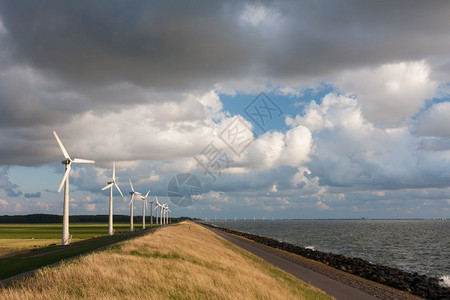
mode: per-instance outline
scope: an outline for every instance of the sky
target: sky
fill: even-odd
[[[450,218],[450,124],[450,3],[446,1],[247,1],[197,1],[193,3],[174,1],[0,1],[0,215],[41,213],[62,214],[63,194],[57,192],[64,172],[63,155],[52,133],[56,131],[72,157],[96,160],[94,165],[74,164],[70,177],[70,214],[107,214],[109,193],[101,190],[111,178],[113,161],[116,165],[117,181],[126,198],[114,192],[114,214],[129,214],[129,178],[133,181],[136,190],[168,203],[174,215],[207,218]],[[193,189],[179,182],[181,192],[192,205],[180,204],[168,195],[178,174],[191,174],[200,183],[201,197],[188,198]],[[135,203],[135,214],[141,214],[141,203]]]

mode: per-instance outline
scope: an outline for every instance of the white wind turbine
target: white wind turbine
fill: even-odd
[[[153,226],[153,212],[152,208],[153,210],[152,204],[153,206],[153,200],[150,199],[148,202],[150,202],[150,211],[151,215],[150,217],[151,225],[151,229]]]
[[[166,220],[167,206],[166,204],[163,204],[162,208],[163,214],[163,222],[164,226],[166,224]]]
[[[161,225],[165,224],[163,222],[163,215],[164,205],[161,205],[160,203],[160,225]]]
[[[131,186],[130,197],[130,231],[132,231],[134,230],[133,217],[133,204],[134,196],[135,194],[140,195],[142,194],[140,193],[135,191],[131,181],[129,178],[130,188]]]
[[[114,234],[113,225],[113,187],[115,186],[117,190],[118,190],[122,197],[124,197],[124,196],[116,182],[115,173],[115,163],[113,163],[113,168],[112,181],[108,182],[107,181],[107,186],[103,187],[102,190],[110,189],[109,206],[109,220],[108,233],[110,236]]]
[[[168,222],[166,223],[170,224],[171,222],[171,218],[170,220],[169,214],[171,211],[167,206],[167,220]]]
[[[142,201],[142,219],[143,217],[142,224],[142,229],[144,229],[146,228],[145,221],[145,208],[148,208],[147,199],[148,196],[150,192],[150,189],[149,189],[146,195],[140,197]]]
[[[81,159],[75,158],[72,160],[69,155],[55,131],[52,131],[62,151],[65,158],[67,158],[61,162],[65,165],[65,173],[63,177],[62,181],[59,187],[58,192],[60,192],[64,184],[64,194],[63,215],[63,219],[62,240],[62,245],[68,245],[71,239],[69,235],[69,175],[71,168],[71,163],[87,163],[92,164],[96,162],[92,160]]]
[[[160,203],[159,202],[157,196],[156,198],[156,206],[155,208],[157,212],[157,219],[158,217],[158,209],[159,211],[159,225],[163,225],[163,205]]]
[[[156,215],[156,225],[158,225],[158,217],[159,207],[161,206],[158,200],[157,196],[155,196],[156,201],[155,205]]]
[[[165,224],[168,224],[168,215],[169,209],[167,204],[163,205],[165,206],[164,210],[165,208]]]

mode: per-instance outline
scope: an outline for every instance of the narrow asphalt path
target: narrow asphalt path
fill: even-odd
[[[293,275],[301,280],[318,288],[337,299],[362,299],[366,300],[379,298],[342,283],[297,264],[280,256],[279,252],[275,249],[266,246],[262,247],[253,242],[209,227],[205,227],[230,242],[250,252],[277,267]]]

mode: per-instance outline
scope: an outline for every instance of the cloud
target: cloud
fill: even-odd
[[[35,193],[26,193],[23,195],[27,198],[40,198],[41,196],[41,192],[37,192]]]
[[[314,143],[314,150],[306,166],[311,173],[310,178],[317,177],[321,186],[330,186],[362,189],[368,187],[375,188],[392,189],[448,186],[449,174],[444,170],[448,167],[445,161],[446,153],[437,153],[430,155],[420,150],[420,139],[413,135],[406,126],[388,129],[377,127],[372,123],[365,119],[359,105],[359,98],[352,98],[342,95],[328,94],[322,100],[320,105],[313,101],[305,107],[305,115],[289,118],[285,121],[292,126],[305,126],[311,130]],[[298,184],[309,180],[302,169],[294,183]],[[428,174],[424,178],[423,174]]]
[[[0,205],[4,207],[8,206],[9,203],[5,200],[4,199],[0,199]]]
[[[92,212],[96,210],[97,208],[96,209],[96,204],[94,203],[90,203],[92,204],[85,204],[84,207],[86,211]]]
[[[22,195],[22,191],[17,191],[16,193],[15,189],[19,187],[18,186],[10,181],[8,176],[8,172],[10,168],[9,166],[0,166],[0,189],[2,189],[6,192],[9,197],[18,197]]]
[[[293,208],[314,210],[332,204],[333,214],[356,207],[365,213],[367,206],[354,197],[359,196],[369,202],[390,201],[395,197],[414,202],[420,192],[443,198],[436,190],[449,185],[448,152],[450,141],[446,119],[448,105],[426,100],[437,94],[446,102],[445,92],[450,81],[448,3],[414,3],[399,1],[387,3],[353,1],[347,6],[331,1],[212,2],[208,1],[186,4],[135,2],[130,3],[79,1],[68,5],[55,1],[8,1],[0,1],[0,166],[0,189],[24,205],[30,192],[23,197],[19,186],[8,179],[8,165],[37,166],[49,164],[60,174],[62,154],[51,133],[55,129],[72,156],[97,160],[96,166],[74,166],[71,179],[74,191],[70,205],[77,211],[96,210],[101,188],[111,177],[111,161],[117,161],[119,183],[125,190],[130,173],[139,190],[146,191],[151,186],[152,194],[164,195],[170,177],[180,172],[202,172],[193,158],[226,124],[232,118],[218,95],[224,94],[272,92],[301,105],[286,104],[292,116],[285,118],[288,128],[276,129],[256,137],[243,155],[233,157],[231,168],[224,170],[216,182],[207,187],[214,207],[225,210],[221,203],[251,205],[259,210]],[[318,99],[325,84],[332,93]],[[304,93],[305,86],[316,91],[311,97]]]
[[[218,207],[213,205],[210,205],[209,208],[211,211],[217,212],[221,211],[221,208]]]
[[[23,205],[20,203],[16,203],[14,207],[14,210],[16,213],[24,211],[23,210]]]
[[[132,106],[117,112],[86,112],[57,126],[42,126],[32,132],[25,130],[18,130],[12,138],[8,129],[0,130],[0,141],[5,141],[0,149],[0,163],[8,164],[35,165],[51,162],[62,155],[60,150],[51,132],[56,129],[60,138],[71,156],[94,159],[100,162],[117,160],[122,161],[151,160],[169,160],[192,155],[197,151],[197,141],[203,137],[211,136],[214,125],[213,119],[221,105],[218,96],[213,92],[209,92],[200,95],[186,94],[180,105],[170,102]],[[185,104],[187,108],[182,109]]]
[[[418,121],[416,132],[418,135],[432,137],[450,138],[450,126],[448,126],[450,113],[450,102],[434,103],[429,109],[419,116]]]
[[[285,133],[277,131],[269,131],[260,136],[251,143],[249,147],[242,156],[235,158],[237,165],[257,169],[269,169],[283,165],[290,166],[299,166],[303,163],[309,160],[309,155],[311,151],[313,141],[310,130],[304,126],[300,125],[290,129]]]
[[[321,201],[317,201],[316,204],[316,205],[319,209],[320,210],[328,210],[331,208],[328,205]]]
[[[40,210],[49,211],[50,208],[49,204],[41,202],[38,202],[35,204]]]
[[[44,6],[35,1],[2,1],[0,5],[0,15],[10,43],[14,46],[14,59],[32,65],[70,81],[91,85],[125,81],[141,86],[154,86],[165,89],[200,88],[231,80],[236,81],[258,75],[268,81],[286,83],[329,75],[340,70],[377,65],[402,59],[417,60],[432,56],[439,57],[448,55],[447,33],[450,29],[447,21],[448,3],[417,3],[413,5],[400,1],[394,4],[380,3],[362,4],[355,1],[346,8],[338,3],[327,1],[320,5],[310,1],[282,1],[242,3],[233,1],[229,3],[202,1],[194,5],[178,3],[175,7],[169,2],[159,3],[135,2],[125,4],[121,2],[108,3],[108,9],[102,4],[82,0],[67,6],[52,0]],[[24,25],[23,19],[34,25],[32,29]]]
[[[426,100],[431,98],[434,94],[438,84],[430,78],[430,67],[423,61],[416,62],[407,62],[388,64],[375,68],[367,68],[359,70],[354,70],[345,72],[339,75],[336,81],[338,86],[344,91],[354,93],[358,99],[360,105],[364,116],[367,120],[375,125],[385,127],[392,127],[401,124],[401,122],[407,120],[422,108]]]
[[[270,190],[270,192],[276,193],[277,191],[277,185],[275,184],[273,184]]]

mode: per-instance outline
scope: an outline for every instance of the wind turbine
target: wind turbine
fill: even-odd
[[[142,219],[143,217],[142,224],[142,229],[144,229],[146,228],[145,223],[145,210],[146,206],[148,209],[147,198],[150,192],[150,189],[149,189],[146,195],[140,197],[142,201]]]
[[[134,230],[133,217],[133,204],[134,196],[135,194],[140,195],[142,194],[140,193],[135,191],[131,181],[129,178],[130,188],[131,186],[130,197],[130,231],[132,231]]]
[[[168,224],[172,223],[171,222],[171,218],[170,220],[169,214],[171,211],[168,207],[167,209],[167,216]]]
[[[116,182],[115,175],[115,163],[113,163],[113,168],[112,181],[106,183],[108,185],[101,189],[103,190],[110,189],[109,206],[109,220],[108,233],[110,236],[114,234],[113,227],[113,187],[115,186],[116,188],[122,196],[123,198],[124,196]]]
[[[164,206],[162,205],[160,205],[160,223],[161,225],[165,224],[163,222],[163,214]]]
[[[161,206],[158,200],[157,196],[155,196],[156,201],[155,205],[156,215],[156,225],[158,225],[158,216],[159,206]]]
[[[160,209],[159,220],[159,225],[163,225],[162,221],[163,205],[160,204],[157,197],[155,197],[156,199],[156,204],[155,209],[157,213],[157,217],[156,215],[157,221],[157,225],[158,223],[158,209]]]
[[[168,208],[167,204],[165,204],[163,205],[164,215],[164,224],[167,224],[167,212]]]
[[[153,200],[150,199],[150,204],[151,208],[150,206],[151,219],[150,217],[151,225],[151,229],[153,226],[153,211],[152,207],[153,203]]]
[[[63,218],[62,241],[62,245],[69,245],[71,238],[69,235],[69,175],[71,168],[71,163],[87,163],[92,164],[96,162],[92,160],[81,159],[75,158],[72,160],[69,155],[67,151],[63,145],[56,132],[57,131],[52,131],[62,151],[65,158],[67,158],[61,162],[65,165],[65,172],[63,178],[59,187],[58,192],[60,192],[64,184],[64,195],[63,214]]]

